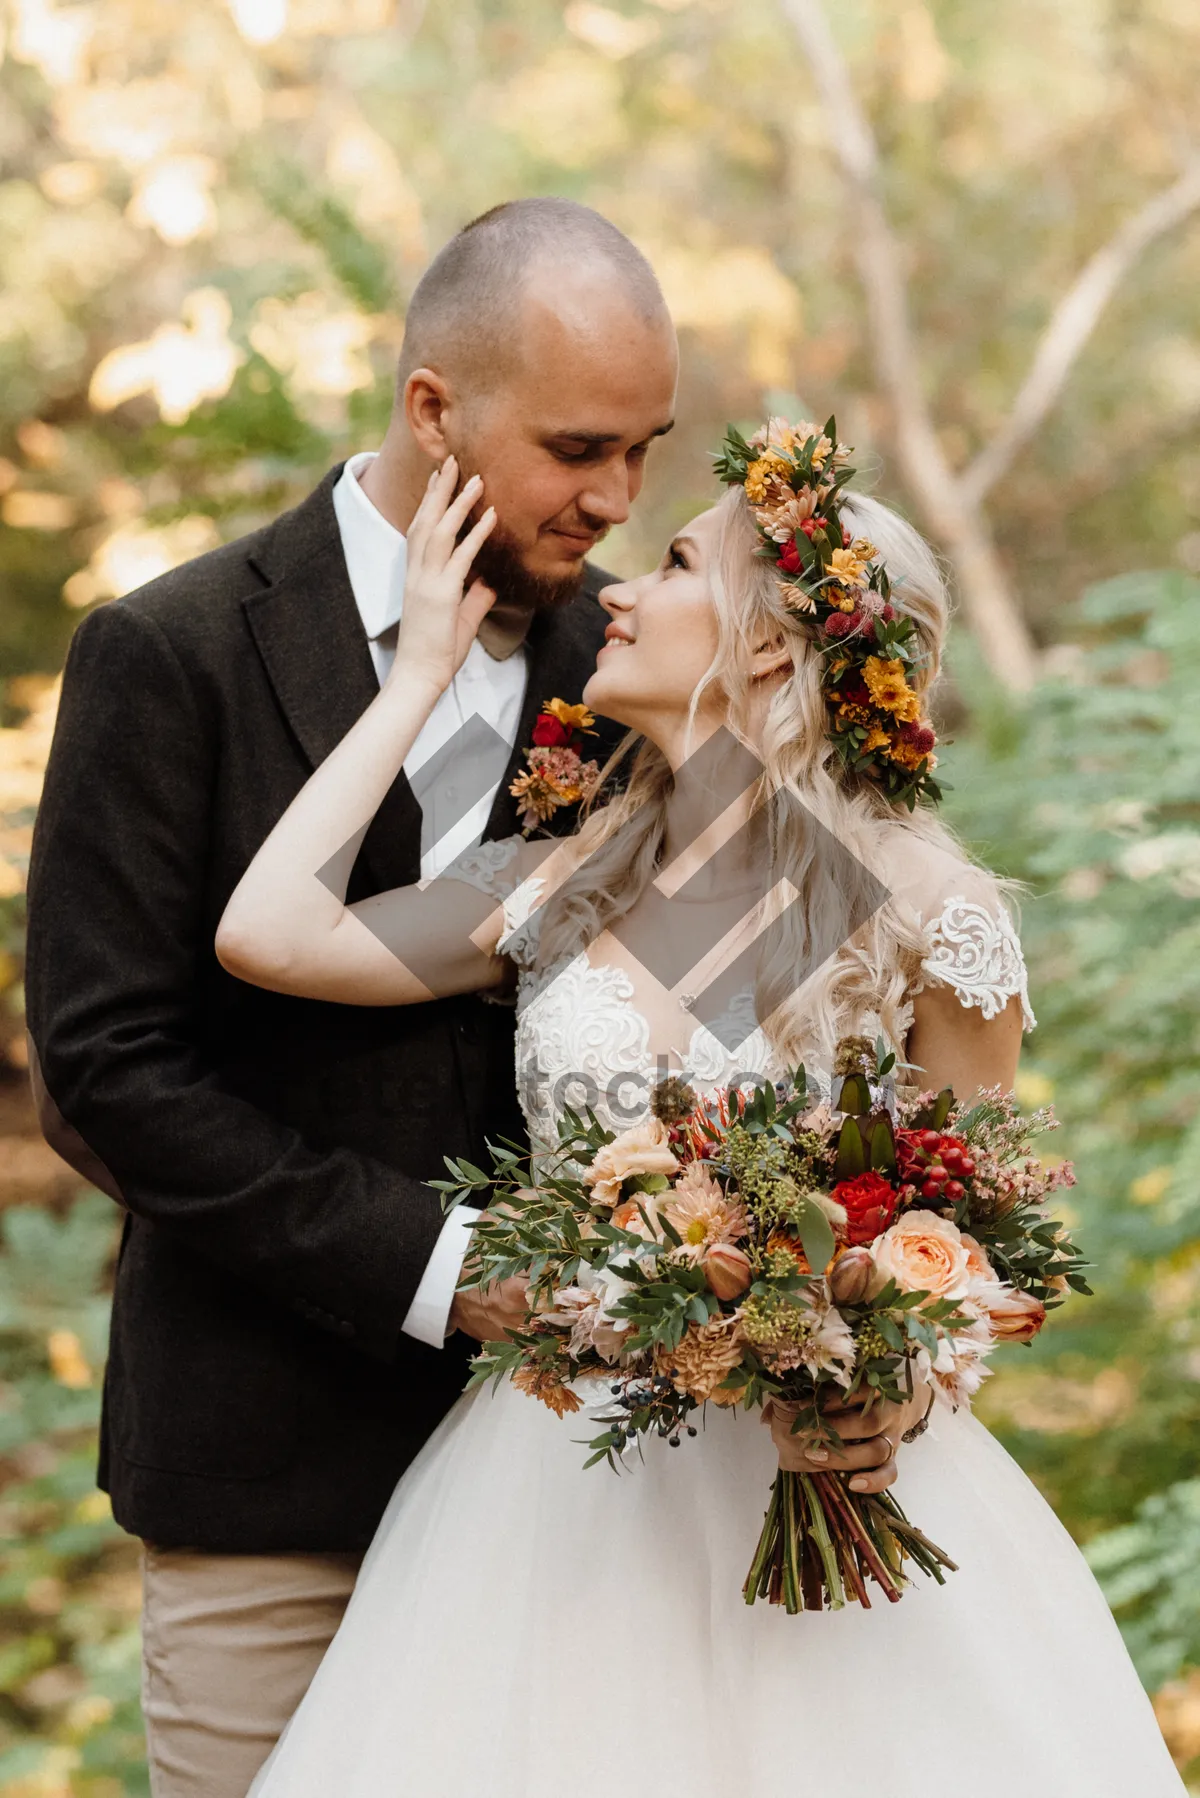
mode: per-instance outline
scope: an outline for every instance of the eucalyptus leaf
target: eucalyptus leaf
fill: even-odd
[[[835,1244],[831,1225],[823,1209],[811,1199],[796,1218],[796,1226],[808,1263],[816,1273],[822,1274],[833,1254]]]

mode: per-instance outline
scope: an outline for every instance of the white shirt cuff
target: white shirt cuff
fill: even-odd
[[[449,1332],[449,1317],[462,1267],[471,1241],[470,1232],[481,1212],[459,1204],[447,1217],[425,1269],[414,1297],[402,1324],[402,1331],[433,1347],[442,1347]]]

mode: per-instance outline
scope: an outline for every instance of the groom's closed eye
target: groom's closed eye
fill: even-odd
[[[619,442],[618,438],[610,436],[583,436],[553,440],[545,445],[558,460],[573,463],[583,463],[600,460],[605,452]],[[632,447],[626,454],[626,460],[645,461],[651,443],[647,440]]]
[[[544,440],[544,447],[561,460],[571,462],[582,462],[601,459],[608,450],[621,441],[616,434],[579,432],[566,433]]]

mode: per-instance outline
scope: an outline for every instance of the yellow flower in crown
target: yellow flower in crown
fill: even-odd
[[[872,723],[872,714],[870,708],[853,700],[842,700],[838,705],[837,710],[839,718],[845,723],[868,726]]]
[[[788,447],[800,452],[809,440],[813,440],[811,463],[814,468],[822,468],[833,453],[835,460],[846,460],[844,455],[839,458],[835,452],[837,446],[826,432],[809,420],[790,428],[792,441]],[[771,423],[781,425],[784,421],[778,420]]]
[[[793,427],[782,417],[772,416],[765,427],[761,427],[749,440],[751,446],[757,449],[772,448],[788,453],[792,452],[797,442],[797,429]],[[802,426],[798,439],[802,442],[806,433]],[[807,427],[807,434],[813,434],[816,427]]]
[[[752,505],[761,505],[766,499],[774,486],[786,480],[791,470],[791,460],[772,449],[759,456],[748,468],[745,483],[746,496]]]
[[[920,704],[918,696],[909,686],[905,675],[903,662],[898,659],[885,660],[877,656],[869,656],[863,664],[863,678],[875,705],[891,713],[901,722],[914,722],[920,717]]]
[[[838,548],[833,551],[830,559],[829,572],[830,576],[844,586],[861,586],[868,573],[868,564],[876,554],[874,547],[862,539],[857,539],[847,548]]]
[[[556,718],[567,730],[589,730],[594,726],[595,720],[588,707],[582,703],[572,705],[559,698],[553,698],[543,704],[543,710]]]
[[[899,766],[911,771],[918,769],[924,760],[931,768],[936,766],[936,756],[916,743],[907,742],[902,738],[897,738],[892,744],[888,752],[889,759]]]

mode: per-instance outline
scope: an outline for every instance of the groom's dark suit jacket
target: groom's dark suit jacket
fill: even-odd
[[[298,790],[379,690],[348,578],[331,499],[336,469],[303,504],[264,530],[194,561],[83,620],[70,649],[30,868],[27,997],[34,1079],[49,1140],[126,1209],[116,1280],[99,1471],[121,1525],[158,1544],[232,1551],[353,1550],[369,1541],[397,1478],[462,1389],[471,1344],[459,1335],[435,1351],[400,1329],[443,1221],[437,1195],[422,1183],[443,1173],[445,1153],[487,1164],[485,1137],[523,1134],[514,1092],[511,1010],[468,996],[403,1009],[341,1006],[268,994],[229,977],[212,951],[217,922],[247,863]],[[608,621],[594,597],[603,580],[595,569],[571,607],[535,618],[527,644],[529,681],[515,749],[488,822],[488,839],[513,834],[518,824],[509,788],[543,699],[578,699]],[[421,810],[401,774],[368,831],[349,889],[353,900],[418,878]]]

